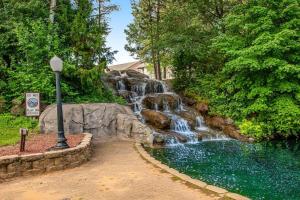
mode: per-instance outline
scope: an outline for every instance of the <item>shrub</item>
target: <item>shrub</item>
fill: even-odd
[[[264,137],[265,137],[265,135],[261,126],[252,122],[253,121],[244,120],[239,126],[241,133],[244,135],[256,138],[256,139],[260,139]]]

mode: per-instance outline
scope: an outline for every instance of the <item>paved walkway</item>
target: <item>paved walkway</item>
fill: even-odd
[[[200,190],[191,188],[178,181],[173,180],[171,175],[162,172],[157,168],[143,160],[135,150],[131,142],[110,141],[105,143],[97,143],[93,158],[91,161],[77,168],[62,171],[34,177],[19,178],[10,182],[0,184],[0,199],[3,200],[197,200],[202,199],[204,200],[217,199],[219,198],[212,195],[201,192]]]

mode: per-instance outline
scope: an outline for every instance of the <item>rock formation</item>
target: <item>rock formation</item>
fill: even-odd
[[[87,132],[92,133],[96,137],[117,137],[123,139],[128,139],[133,138],[141,140],[146,141],[151,133],[151,131],[145,124],[141,123],[133,113],[130,108],[116,104],[106,104],[97,103],[93,104],[63,104],[64,122],[64,127],[66,134],[70,133],[74,134],[78,133]],[[56,114],[56,105],[51,105],[44,111],[40,117],[39,126],[40,124],[41,133],[51,133],[57,131]]]

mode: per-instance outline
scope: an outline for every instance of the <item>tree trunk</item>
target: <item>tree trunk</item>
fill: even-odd
[[[161,70],[160,55],[158,50],[157,57],[157,66],[158,76],[158,80],[162,80]]]
[[[153,67],[154,71],[155,79],[158,79],[158,74],[157,67],[156,63],[155,54],[153,50],[154,49],[151,50],[152,58]]]
[[[150,32],[151,48],[151,54],[153,67],[154,69],[155,79],[159,79],[158,70],[157,68],[156,57],[155,58],[156,55],[154,47],[154,40],[153,27],[152,10],[152,5],[150,0],[148,0],[148,14],[149,20]]]
[[[156,11],[156,39],[157,43],[160,39],[159,22],[160,24],[160,9],[161,3],[160,5],[160,0],[157,0]],[[161,68],[160,55],[160,51],[158,45],[156,45],[157,53],[157,63],[158,79],[161,80],[162,80]]]
[[[98,0],[98,16],[99,14],[98,19],[98,24],[100,28],[101,25],[101,0]]]
[[[164,69],[163,74],[163,78],[166,79],[167,79],[167,68],[165,67],[163,67],[163,71]]]
[[[51,0],[50,5],[50,13],[49,17],[50,23],[54,23],[55,10],[56,6],[56,0]]]

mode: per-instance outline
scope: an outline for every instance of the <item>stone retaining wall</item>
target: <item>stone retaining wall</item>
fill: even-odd
[[[52,151],[41,153],[22,155],[16,155],[4,156],[0,157],[0,182],[2,182],[13,177],[40,174],[53,171],[61,170],[78,166],[89,160],[91,158],[92,152],[91,142],[92,138],[92,134],[88,133],[84,133],[84,137],[82,141],[79,145],[75,147],[62,150]]]
[[[188,185],[192,185],[193,188],[198,188],[204,191],[210,192],[215,194],[221,198],[218,199],[227,200],[250,200],[250,199],[244,196],[234,193],[232,193],[222,188],[217,187],[212,185],[208,185],[208,184],[199,180],[195,179],[192,178],[187,175],[183,174],[172,168],[162,163],[149,155],[140,143],[136,143],[135,147],[138,152],[141,156],[143,158],[147,161],[151,163],[155,166],[170,174],[186,183]]]

